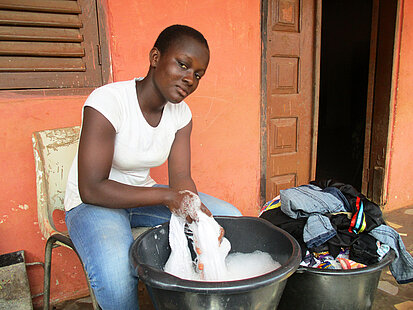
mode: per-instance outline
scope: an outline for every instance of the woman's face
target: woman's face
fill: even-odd
[[[167,101],[174,103],[179,103],[197,89],[200,80],[205,73],[209,62],[209,52],[206,46],[192,38],[184,36],[181,40],[177,41],[162,54],[156,49],[152,50],[151,55],[152,66],[154,67],[154,78],[155,86],[163,98]]]

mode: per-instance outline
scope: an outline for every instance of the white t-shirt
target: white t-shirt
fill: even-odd
[[[98,88],[91,93],[83,106],[91,106],[107,118],[116,130],[114,153],[109,179],[129,185],[150,187],[157,183],[150,176],[150,168],[162,165],[167,159],[177,131],[187,125],[192,117],[191,111],[185,102],[174,104],[169,102],[165,105],[160,122],[157,127],[153,127],[147,123],[142,113],[138,102],[135,84],[137,79],[112,83]],[[78,188],[78,160],[76,155],[69,173],[64,202],[67,211],[82,203]]]

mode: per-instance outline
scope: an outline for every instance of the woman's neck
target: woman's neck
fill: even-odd
[[[143,80],[136,80],[135,86],[139,104],[142,111],[147,114],[157,114],[162,112],[164,107],[167,103],[165,99],[161,96],[152,83],[151,82],[147,75]]]

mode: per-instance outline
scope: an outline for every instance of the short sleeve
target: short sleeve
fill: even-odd
[[[85,103],[84,107],[88,106],[93,108],[102,114],[112,125],[117,133],[119,132],[122,122],[122,106],[119,96],[109,85],[102,86],[96,89],[90,94]]]
[[[192,115],[191,111],[189,107],[186,103],[182,101],[183,102],[179,103],[176,107],[177,108],[176,119],[176,130],[178,130],[184,127],[191,121],[192,117]]]

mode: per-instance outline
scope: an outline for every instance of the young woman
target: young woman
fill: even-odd
[[[185,190],[198,193],[190,172],[190,138],[192,126],[192,116],[189,108],[183,100],[195,90],[206,71],[209,61],[209,47],[203,35],[193,28],[181,25],[173,25],[162,31],[149,54],[150,68],[145,78],[109,84],[97,89],[89,96],[84,105],[82,127],[78,153],[70,170],[65,199],[66,221],[70,236],[85,266],[99,304],[104,309],[138,309],[137,278],[129,263],[128,252],[133,240],[130,227],[145,226],[154,226],[168,221],[172,212],[193,221],[182,204],[188,194]],[[202,211],[210,215],[242,215],[235,207],[219,199],[199,193],[202,203]],[[158,185],[149,175],[150,168],[162,165],[168,159],[169,186]]]

